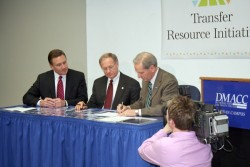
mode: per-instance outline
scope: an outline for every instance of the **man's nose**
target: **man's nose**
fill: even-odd
[[[67,67],[67,64],[62,64],[62,67],[63,69]]]

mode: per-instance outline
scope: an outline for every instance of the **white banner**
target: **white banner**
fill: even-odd
[[[249,8],[250,4],[250,0],[162,0],[162,54],[163,58],[238,58],[250,58],[250,12]]]

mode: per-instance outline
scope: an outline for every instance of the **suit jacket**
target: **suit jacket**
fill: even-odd
[[[127,76],[120,72],[120,76],[118,85],[117,89],[112,105],[112,109],[116,110],[117,109],[117,105],[122,103],[122,101],[124,105],[129,105],[139,99],[140,93],[140,86],[139,82],[132,78]],[[108,79],[106,76],[102,76],[94,81],[93,87],[92,90],[92,94],[87,104],[88,108],[101,108],[103,107],[106,95],[106,91]]]
[[[43,99],[47,97],[52,98],[56,98],[55,89],[55,82],[53,69],[44,73],[38,75],[37,79],[35,82],[23,97],[23,103],[30,106],[36,106],[37,102],[41,99]],[[68,105],[73,106],[80,101],[82,101],[87,102],[88,98],[87,92],[87,88],[84,73],[70,69],[69,69],[66,75],[66,81],[65,98],[66,102],[67,101]]]
[[[179,94],[178,89],[178,84],[177,80],[174,75],[159,68],[158,74],[157,74],[155,82],[153,86],[151,102],[151,107],[147,108],[145,108],[145,104],[148,91],[148,82],[143,81],[142,83],[142,87],[139,100],[129,106],[133,109],[141,109],[141,112],[142,116],[162,116],[162,110],[167,107],[167,102],[173,98],[175,96]]]

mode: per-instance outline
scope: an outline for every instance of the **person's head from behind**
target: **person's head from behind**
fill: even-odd
[[[117,75],[119,71],[119,63],[116,55],[112,53],[106,53],[102,55],[99,60],[100,67],[101,67],[106,77],[110,78],[111,79],[115,78]]]
[[[152,54],[148,52],[141,52],[135,57],[133,61],[135,70],[137,72],[138,78],[140,78],[145,81],[150,81],[153,77],[157,70],[157,61],[156,57]]]
[[[196,111],[195,108],[196,108],[194,103],[191,99],[186,96],[182,96],[180,95],[173,98],[168,105],[167,116],[167,120],[169,125],[173,130],[174,131],[191,131],[194,119],[195,111]]]
[[[66,75],[68,71],[68,67],[66,55],[65,54],[62,50],[58,49],[53,49],[55,50],[51,50],[48,55],[48,61],[52,70],[53,70],[59,75]]]

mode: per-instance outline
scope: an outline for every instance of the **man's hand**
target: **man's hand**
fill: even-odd
[[[65,100],[63,100],[59,98],[56,98],[54,99],[55,105],[56,108],[61,107],[65,107],[65,102],[66,104]]]
[[[45,99],[40,101],[40,106],[43,107],[50,107],[48,108],[56,107],[54,108],[64,107],[66,102],[64,101],[66,100],[62,100],[59,98],[54,98],[56,99],[48,98],[46,97]]]
[[[169,125],[168,123],[167,123],[164,128],[164,131],[167,133],[171,133],[172,131],[172,130]]]
[[[130,108],[129,106],[122,105],[124,104],[119,104],[117,107],[117,111],[118,113],[122,113],[126,111],[127,109],[131,109]]]
[[[46,97],[45,99],[40,101],[40,106],[43,107],[55,107],[55,103],[54,99],[50,98],[48,98]]]
[[[82,109],[86,109],[87,107],[87,105],[82,101],[81,101],[77,103],[75,107],[76,112],[77,111],[80,111]]]
[[[128,109],[123,112],[119,113],[120,116],[125,116],[132,117],[136,116],[136,114],[135,110]]]

